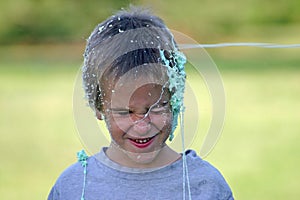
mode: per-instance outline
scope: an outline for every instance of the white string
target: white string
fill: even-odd
[[[189,179],[188,168],[186,159],[185,150],[184,133],[184,107],[180,112],[179,118],[180,122],[180,128],[182,144],[182,150],[183,168],[183,200],[185,200],[186,191],[185,190],[185,183],[187,180],[188,196],[189,200],[191,200],[190,182]]]
[[[178,44],[179,49],[183,49],[204,48],[212,48],[231,47],[249,47],[270,48],[300,48],[300,44],[283,44],[263,43],[256,43],[243,42],[239,43],[227,43],[207,44]],[[185,200],[186,190],[185,186],[186,186],[185,182],[187,181],[188,195],[189,200],[191,200],[190,182],[189,179],[188,169],[185,152],[184,134],[183,119],[184,115],[183,117],[184,108],[180,113],[179,117],[180,119],[181,134],[182,144],[182,149],[183,155],[182,153],[183,165],[183,194],[183,200]]]
[[[183,173],[182,171],[183,175],[182,179],[183,183],[182,181],[183,193],[183,200],[185,200],[185,193],[186,195],[185,188],[185,184],[186,178],[185,176],[186,172],[185,167],[186,161],[185,163],[186,157],[185,152],[184,137],[182,130],[182,126],[181,128],[181,132],[182,146],[182,157],[183,161],[182,163]],[[180,119],[180,125],[182,125],[182,123],[181,114],[179,115]]]
[[[243,42],[239,43],[226,43],[208,44],[179,44],[179,49],[183,49],[202,48],[213,48],[230,47],[251,47],[270,48],[300,48],[300,44],[282,44],[264,43],[256,43]]]

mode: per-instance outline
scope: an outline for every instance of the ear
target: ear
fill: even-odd
[[[104,120],[104,114],[96,108],[95,111],[95,112],[97,119],[102,120]]]

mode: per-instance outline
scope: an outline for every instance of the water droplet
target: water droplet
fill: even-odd
[[[119,32],[121,33],[125,31],[123,29],[122,31],[119,27]]]
[[[160,37],[161,36],[157,36],[155,37],[159,39]]]
[[[110,91],[113,93],[115,93],[115,90]]]
[[[131,43],[133,43],[133,40],[130,40]]]
[[[99,29],[99,32],[102,32],[104,28],[104,26],[100,26],[102,27],[99,27],[98,31]]]
[[[119,22],[120,21],[120,17],[118,17]]]
[[[111,25],[110,23],[108,27],[112,27],[112,23]]]

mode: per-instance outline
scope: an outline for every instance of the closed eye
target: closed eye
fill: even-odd
[[[164,101],[161,103],[157,104],[152,107],[150,111],[155,114],[159,114],[163,113],[170,112],[170,106],[169,101]]]
[[[111,109],[111,113],[115,116],[126,116],[132,113],[133,112],[128,109]]]

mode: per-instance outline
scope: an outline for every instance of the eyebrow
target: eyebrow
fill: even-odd
[[[148,110],[158,105],[160,106],[166,104],[170,103],[169,99],[160,99],[160,100],[149,106],[149,108],[147,108]],[[126,107],[116,107],[114,108],[109,108],[110,111],[118,112],[119,111],[127,111],[129,112],[133,109]]]

